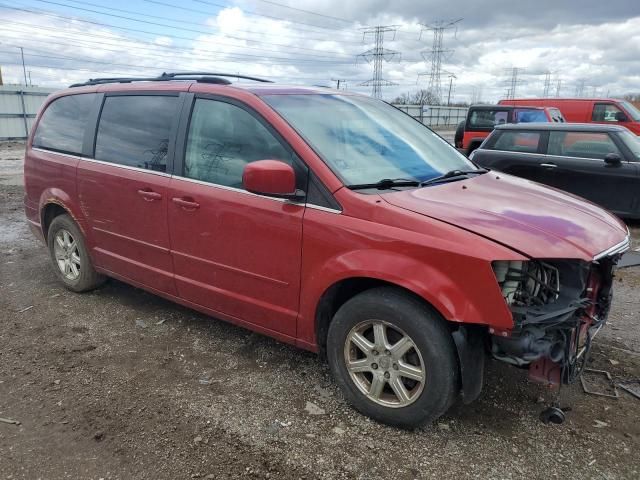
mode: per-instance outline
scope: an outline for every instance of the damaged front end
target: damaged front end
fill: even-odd
[[[577,260],[557,260],[499,261],[493,262],[493,268],[504,298],[513,314],[514,328],[509,332],[491,331],[491,351],[494,358],[529,370],[529,376],[534,381],[550,385],[568,384],[578,378],[585,364],[592,340],[606,321],[611,306],[613,273],[614,268],[625,248],[595,258],[592,262]]]

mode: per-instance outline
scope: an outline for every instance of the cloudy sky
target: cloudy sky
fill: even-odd
[[[455,27],[444,32],[442,88],[446,97],[449,85],[448,72],[456,75],[452,101],[495,101],[506,95],[513,67],[518,68],[516,96],[541,96],[545,88],[545,76],[549,71],[550,95],[573,96],[581,91],[584,96],[620,95],[640,91],[640,0],[451,0],[447,1],[421,0],[182,0],[27,0],[18,1],[0,0],[0,64],[5,83],[23,83],[19,46],[24,48],[25,61],[34,86],[61,87],[92,77],[119,76],[153,76],[165,71],[218,71],[260,76],[280,82],[314,85],[334,85],[337,78],[345,88],[368,94],[372,88],[359,85],[372,77],[372,65],[356,55],[373,48],[373,35],[363,35],[363,29],[378,25],[392,25],[398,29],[385,35],[384,47],[400,54],[383,65],[383,77],[396,85],[382,87],[384,99],[428,86],[430,65],[428,53],[432,46],[433,34],[420,26],[462,19]]]

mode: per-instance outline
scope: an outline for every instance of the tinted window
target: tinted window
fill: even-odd
[[[547,122],[548,121],[545,112],[542,110],[532,109],[527,110],[515,110],[515,122],[518,123]]]
[[[621,153],[607,133],[587,132],[557,132],[550,132],[548,151],[548,155],[554,155],[585,158],[602,159],[609,153]]]
[[[619,136],[634,155],[638,159],[640,159],[640,141],[639,137],[629,131],[619,132]]]
[[[266,127],[247,111],[237,106],[224,102],[202,99],[196,99],[191,119],[187,141],[184,176],[191,178],[201,180],[220,185],[242,188],[242,174],[245,166],[252,161],[269,159],[282,160],[292,165],[292,154],[268,131]]]
[[[96,142],[95,155],[96,159],[120,164],[159,171],[166,172],[166,160],[172,123],[176,115],[178,97],[172,96],[126,96],[106,97],[100,118]]]
[[[474,128],[488,128],[492,129],[495,125],[503,124],[508,122],[508,111],[502,110],[472,110],[472,111],[469,117],[469,127]]]
[[[594,105],[592,116],[592,121],[597,122],[618,122],[618,115],[620,114],[626,116],[617,106],[613,104],[603,103],[598,103]]]
[[[541,134],[540,132],[514,131],[502,131],[492,147],[493,150],[498,150],[518,152],[535,153],[537,152]]]
[[[63,152],[81,155],[83,142],[84,130],[96,94],[79,94],[62,97],[52,102],[44,113],[38,125],[32,146]]]

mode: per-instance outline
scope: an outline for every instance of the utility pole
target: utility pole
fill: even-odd
[[[449,86],[447,100],[447,106],[450,106],[451,102],[451,97],[453,84],[453,80],[458,78],[456,76],[456,75],[452,73],[450,73],[449,76]]]
[[[333,79],[332,77],[331,81],[336,82],[336,89],[338,90],[342,89],[340,88],[341,84],[343,84],[345,85],[344,89],[346,90],[346,80],[344,79]]]
[[[17,47],[20,49],[21,53],[22,65],[23,69],[24,81],[26,87],[27,85],[27,77],[25,64],[23,47]]]
[[[548,98],[550,94],[551,84],[551,71],[547,70],[545,73],[544,88],[543,94],[543,98]]]
[[[453,21],[445,20],[437,21],[431,24],[421,24],[422,28],[420,34],[420,40],[424,31],[432,32],[432,45],[431,50],[421,52],[423,59],[431,64],[430,72],[426,73],[421,73],[417,76],[429,75],[428,90],[436,103],[440,103],[442,95],[441,81],[443,57],[453,53],[452,49],[447,50],[443,48],[444,33],[448,30],[453,29],[457,30],[457,24],[464,19],[461,18]]]
[[[29,86],[32,86],[31,74],[31,70],[28,71]]]
[[[396,85],[397,84],[383,78],[382,73],[382,69],[383,61],[389,62],[398,59],[399,61],[400,53],[396,51],[383,48],[385,33],[393,33],[393,39],[395,39],[396,25],[391,25],[387,26],[376,26],[363,29],[363,42],[368,35],[374,35],[375,47],[358,55],[357,58],[361,58],[367,61],[367,63],[373,63],[373,78],[359,84],[362,86],[372,86],[372,96],[375,98],[381,98],[381,87],[384,86]]]

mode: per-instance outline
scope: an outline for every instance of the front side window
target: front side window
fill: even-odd
[[[492,149],[495,150],[530,153],[537,153],[541,135],[540,132],[505,130],[500,133],[498,138],[493,145]]]
[[[232,104],[216,100],[196,99],[190,122],[185,157],[184,176],[210,183],[242,189],[242,176],[244,168],[248,163],[265,159],[280,160],[292,165],[293,155],[253,115],[244,109]]]
[[[95,159],[104,161],[162,172],[166,171],[166,160],[170,138],[172,122],[177,114],[178,96],[139,95],[106,96],[99,123],[95,149]]]
[[[640,110],[635,106],[631,103],[627,101],[620,101],[621,105],[623,106],[626,111],[634,121],[640,121]]]
[[[632,133],[628,131],[624,131],[619,133],[618,135],[629,149],[640,162],[640,141],[639,137]]]
[[[32,146],[64,153],[82,154],[83,139],[88,118],[95,98],[95,94],[78,94],[61,97],[53,101],[44,112],[34,135]]]
[[[622,116],[626,117],[626,114],[614,104],[606,103],[596,103],[594,106],[592,116],[592,121],[597,122],[618,122],[620,117]]]
[[[440,175],[454,169],[467,170],[475,168],[471,162],[445,141],[419,122],[384,102],[362,96],[322,94],[265,95],[261,97],[292,125],[346,185],[375,183],[383,179],[405,179],[423,181]]]
[[[621,153],[611,138],[608,133],[586,132],[575,132],[555,131],[550,132],[548,150],[548,155],[554,155],[583,158],[602,159],[609,153]]]

